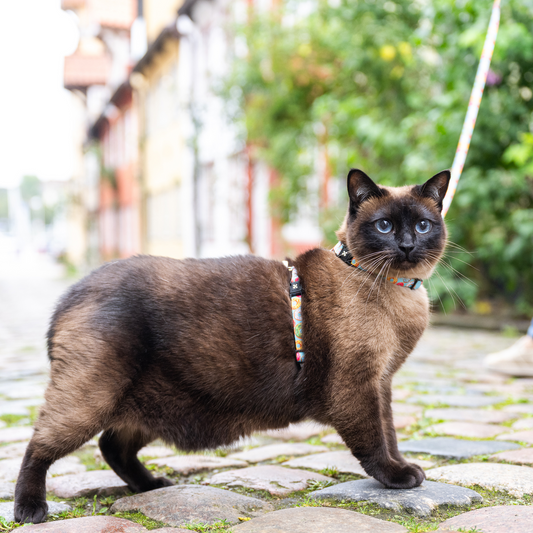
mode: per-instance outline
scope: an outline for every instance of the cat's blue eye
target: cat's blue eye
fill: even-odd
[[[431,230],[432,226],[431,222],[427,220],[423,219],[425,220],[421,220],[416,224],[415,228],[418,233],[423,234],[427,233]]]
[[[392,222],[386,219],[379,219],[375,224],[376,229],[380,232],[385,234],[390,233],[393,227]]]

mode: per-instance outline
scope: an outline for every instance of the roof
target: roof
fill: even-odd
[[[145,67],[150,64],[156,55],[162,50],[164,45],[167,40],[172,39],[178,40],[180,36],[176,26],[176,20],[163,29],[154,42],[150,46],[145,54],[138,62],[133,69],[133,72],[142,72]],[[127,81],[120,85],[111,98],[110,103],[118,105],[123,96],[125,89],[131,90],[131,84]],[[89,130],[89,136],[92,138],[97,138],[101,127],[107,119],[104,111]]]
[[[185,0],[182,6],[179,8],[178,12],[178,16],[185,15],[191,16],[192,8],[194,5],[198,0]]]
[[[149,65],[157,54],[161,52],[165,43],[170,39],[178,40],[180,38],[180,34],[177,29],[175,20],[163,29],[156,39],[150,46],[145,54],[138,62],[133,69],[133,72],[142,72],[145,67]]]
[[[111,97],[109,102],[119,108],[124,101],[131,93],[131,86],[128,80],[119,86]],[[100,132],[101,126],[107,121],[106,108],[102,113],[93,125],[89,130],[89,138],[97,138],[100,136]]]
[[[85,7],[89,9],[91,19],[102,27],[129,30],[133,22],[137,16],[137,0],[61,0],[61,7],[65,10],[72,9],[76,10]]]
[[[65,10],[71,9],[75,9],[80,8],[85,6],[86,2],[86,0],[62,0],[61,3],[61,8]]]

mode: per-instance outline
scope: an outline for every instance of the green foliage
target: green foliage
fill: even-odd
[[[0,219],[6,219],[10,216],[9,215],[8,194],[7,189],[0,189]]]
[[[32,198],[36,197],[40,197],[42,192],[42,185],[40,180],[35,176],[24,176],[21,183],[20,187],[21,195],[23,199],[28,204]]]
[[[256,153],[279,173],[279,185],[272,193],[272,208],[285,221],[293,215],[299,201],[316,193],[308,189],[308,177],[315,172],[318,148],[327,147],[332,173],[343,189],[347,169],[356,166],[364,169],[382,184],[398,185],[425,181],[439,170],[451,167],[491,12],[491,1],[439,0],[415,3],[410,0],[317,1],[316,9],[304,16],[305,1],[290,0],[271,13],[254,13],[250,24],[240,30],[247,43],[248,55],[237,61],[230,78],[226,80],[228,105]],[[503,3],[500,31],[492,65],[492,81],[486,88],[463,177],[447,219],[451,240],[472,252],[471,256],[454,247],[433,281],[431,291],[445,309],[453,308],[454,290],[468,307],[481,298],[497,303],[505,301],[521,313],[533,313],[533,133],[533,18],[533,4],[528,0],[510,0]],[[333,230],[345,210],[345,199],[319,216],[328,240],[334,240]],[[462,276],[474,280],[470,286]]]

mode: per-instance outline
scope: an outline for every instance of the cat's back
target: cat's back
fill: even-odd
[[[283,323],[290,320],[287,269],[279,262],[252,256],[238,256],[210,259],[188,259],[182,260],[153,256],[136,256],[127,259],[106,263],[72,286],[60,300],[53,315],[48,335],[49,347],[59,328],[72,330],[93,329],[114,342],[129,342],[134,339],[148,350],[169,348],[168,343],[199,337],[209,332],[211,338],[228,338],[228,332],[242,336],[253,332],[260,324],[279,328],[280,313],[283,317]]]

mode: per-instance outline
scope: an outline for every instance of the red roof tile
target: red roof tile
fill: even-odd
[[[64,86],[69,89],[78,88],[84,88],[93,85],[106,85],[111,65],[111,59],[107,56],[86,56],[76,53],[65,58],[64,73]]]

